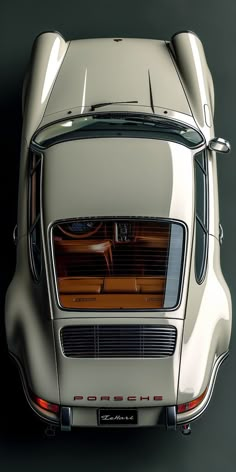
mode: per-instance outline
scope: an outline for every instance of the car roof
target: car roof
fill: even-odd
[[[43,197],[44,219],[46,226],[56,220],[79,217],[111,217],[122,216],[171,218],[184,221],[191,227],[193,219],[193,181],[194,177],[192,152],[186,147],[179,144],[154,139],[128,138],[94,138],[70,141],[54,145],[45,150],[43,170]]]

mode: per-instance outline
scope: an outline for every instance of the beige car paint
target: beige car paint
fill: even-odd
[[[64,66],[60,71],[44,115],[57,113],[63,110],[72,110],[79,105],[83,107],[102,102],[121,102],[133,100],[139,102],[133,104],[134,108],[141,106],[150,107],[149,74],[153,93],[153,105],[178,111],[185,114],[191,114],[185,95],[174,69],[173,63],[164,41],[133,39],[124,38],[121,42],[116,42],[112,39],[94,39],[74,41],[70,43],[65,59]],[[78,83],[83,85],[78,91]],[[70,82],[70,87],[66,86]],[[73,74],[70,73],[73,68]]]
[[[204,130],[204,135],[208,134],[210,138],[207,128],[212,126],[214,111],[211,107],[213,104],[213,94],[212,83],[210,80],[209,72],[202,43],[196,35],[187,33],[174,35],[171,45],[175,56],[175,60],[185,89],[190,106],[198,126]],[[205,118],[209,116],[207,123]]]
[[[177,144],[158,141],[158,145],[154,140],[140,140],[99,138],[99,139],[75,141],[70,143],[71,153],[64,159],[67,143],[63,143],[49,148],[44,164],[44,196],[43,205],[45,240],[47,255],[47,260],[52,261],[52,248],[50,242],[50,226],[53,221],[62,220],[66,217],[86,217],[127,216],[131,215],[135,217],[147,216],[177,219],[181,221],[188,221],[187,238],[191,243],[193,230],[193,214],[194,204],[193,183],[194,179],[192,162],[193,156],[190,150]],[[177,310],[157,313],[157,317],[176,318],[184,319],[185,314],[185,306],[189,280],[185,278],[181,303]],[[53,265],[49,263],[48,268],[49,274],[51,301],[53,308],[53,316],[61,318],[65,317],[65,311],[61,311],[58,306],[55,286]],[[189,272],[191,257],[191,244],[189,242],[185,259],[186,272]],[[125,315],[131,318],[136,318],[138,313],[130,312]],[[76,312],[68,312],[67,316],[77,318]],[[87,318],[91,316],[91,312],[86,312],[82,315]],[[107,318],[111,316],[110,312],[106,312],[102,315]],[[83,199],[88,193],[88,185],[89,181],[89,198]],[[186,192],[183,196],[181,191],[184,186]],[[55,178],[55,185],[51,185],[51,180]],[[161,165],[162,173],[158,172]]]
[[[153,113],[198,126],[205,137],[206,145],[213,136],[214,94],[212,81],[201,42],[194,33],[184,32],[175,36],[171,42],[136,39],[126,39],[116,43],[112,38],[66,42],[58,33],[45,33],[36,38],[25,95],[19,188],[17,261],[15,274],[8,289],[6,300],[6,331],[9,350],[17,358],[27,387],[46,400],[68,406],[74,404],[74,395],[159,394],[165,398],[158,406],[140,408],[140,425],[154,425],[160,413],[160,406],[186,403],[199,396],[208,385],[211,392],[217,363],[228,351],[231,328],[231,303],[230,294],[220,268],[219,220],[216,154],[209,150],[209,247],[207,273],[201,285],[196,282],[194,266],[195,241],[194,218],[194,199],[193,152],[178,144],[151,140],[147,143],[140,140],[122,140],[115,146],[115,139],[89,140],[56,145],[48,150],[43,160],[42,203],[44,269],[40,280],[35,284],[30,271],[27,228],[28,173],[29,148],[32,136],[37,129],[54,120],[89,112],[90,106],[101,102],[138,100],[138,104],[118,104],[100,108],[96,111],[134,111]],[[180,307],[173,311],[146,313],[122,312],[122,316],[112,313],[62,311],[58,304],[54,276],[50,238],[53,220],[79,216],[108,216],[159,216],[176,218],[184,221],[188,228],[188,242],[185,263],[185,274]],[[109,323],[155,323],[176,325],[178,331],[176,352],[171,359],[83,360],[64,358],[59,341],[59,332],[62,326],[70,324],[106,324],[109,318]],[[97,426],[95,408],[100,402],[84,402],[85,408],[75,405],[73,409],[73,425]],[[190,412],[176,415],[178,424],[194,419],[204,409],[201,405]],[[31,405],[44,419],[59,421],[53,414],[43,411],[28,398]],[[165,157],[166,181],[158,176],[158,162]],[[125,407],[131,405],[117,402],[116,406]],[[129,187],[130,179],[133,183],[132,192]],[[80,188],[75,185],[79,178]],[[116,178],[112,179],[114,167]]]
[[[219,269],[219,243],[215,237],[209,236],[208,267],[205,279],[201,285],[197,284],[195,280],[194,267],[191,268],[189,293],[193,295],[188,297],[184,330],[180,373],[179,378],[179,382],[178,403],[184,403],[198,397],[205,389],[208,385],[212,369],[216,360],[222,353],[227,351],[230,339],[231,313],[231,302],[229,290]],[[194,364],[195,368],[191,368]]]
[[[61,143],[50,147],[44,160],[43,193],[43,205],[45,232],[53,221],[69,218],[82,217],[131,216],[150,216],[164,218],[173,218],[188,222],[191,232],[191,227],[193,216],[193,159],[191,151],[178,144],[150,139],[108,138],[93,138]],[[185,189],[185,196],[181,191],[183,185]],[[55,183],[51,185],[53,178]]]
[[[63,399],[63,403],[69,406],[91,406],[92,402],[86,400],[87,395],[95,395],[99,397],[105,395],[111,396],[120,395],[126,397],[130,395],[142,396],[149,395],[151,399],[140,401],[138,398],[131,406],[135,407],[156,406],[162,406],[176,403],[177,399],[178,372],[183,324],[183,320],[168,320],[160,318],[145,318],[145,324],[169,325],[176,326],[178,333],[176,348],[173,356],[161,359],[70,359],[64,356],[61,349],[60,336],[60,330],[63,326],[74,325],[77,323],[88,325],[96,323],[103,324],[107,324],[107,319],[100,316],[95,318],[66,319],[56,320],[54,324],[56,344],[56,349],[59,374],[60,394]],[[93,406],[100,407],[130,407],[131,402],[126,400],[120,401],[106,401],[99,399],[93,402]],[[136,324],[138,319],[131,319],[128,317],[120,317],[112,315],[109,319],[109,324]],[[152,397],[155,396],[163,396],[163,400],[157,401],[153,401]],[[74,400],[74,396],[82,395],[86,399],[80,400]],[[144,319],[142,315],[142,323]]]

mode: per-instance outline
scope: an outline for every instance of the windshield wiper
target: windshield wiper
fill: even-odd
[[[112,102],[108,102],[98,103],[91,106],[90,111],[94,111],[97,107],[98,108],[111,105],[116,104],[125,104],[134,103],[138,103],[137,99],[136,101],[124,101]]]
[[[166,129],[164,128],[171,129],[175,130],[182,127],[181,125],[171,122],[168,118],[163,118],[153,117],[153,115],[148,115],[139,113],[137,114],[129,112],[106,112],[102,113],[99,113],[92,116],[95,120],[101,120],[113,119],[122,121],[122,120],[127,122],[132,124],[136,122],[137,124],[152,125],[156,127]],[[118,103],[125,103],[125,102],[115,102]],[[127,103],[131,102],[126,102]]]

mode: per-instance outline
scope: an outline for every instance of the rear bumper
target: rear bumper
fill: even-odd
[[[11,352],[9,352],[10,356],[16,363],[18,367],[26,400],[33,411],[40,419],[49,424],[52,424],[59,427],[63,430],[68,431],[73,427],[81,427],[118,428],[127,428],[127,425],[103,425],[105,426],[98,425],[97,418],[98,407],[73,407],[61,406],[60,411],[60,415],[47,411],[40,407],[35,403],[30,395],[23,368],[18,358]],[[147,407],[137,408],[138,414],[138,425],[129,425],[129,427],[156,426],[165,427],[168,429],[176,429],[176,409],[175,405],[170,407]]]
[[[90,407],[62,407],[62,409],[67,410],[67,418],[71,417],[71,427],[77,427],[81,426],[85,427],[114,428],[127,428],[127,426],[132,428],[143,427],[157,426],[169,429],[176,429],[176,406],[169,406],[167,407],[146,407],[134,408],[137,411],[138,423],[134,425],[130,424],[110,424],[98,425],[98,408]],[[127,411],[127,415],[129,414],[130,408],[124,408],[121,412]],[[61,424],[63,430],[68,429],[68,425]],[[118,413],[122,410],[118,408],[114,410]],[[108,414],[111,410],[107,409]]]
[[[220,366],[227,357],[229,353],[228,351],[219,356],[215,362],[212,372],[206,395],[200,405],[190,411],[179,414],[176,414],[177,406],[149,407],[143,407],[137,408],[138,420],[138,425],[128,425],[131,428],[157,426],[175,430],[178,425],[189,423],[197,419],[206,409],[210,401],[213,391],[218,371]],[[11,357],[16,361],[20,374],[25,395],[28,402],[33,411],[45,422],[61,427],[62,430],[69,430],[73,427],[77,427],[122,428],[127,428],[127,425],[99,425],[97,419],[98,407],[73,407],[61,406],[60,411],[60,416],[54,413],[45,410],[37,405],[32,399],[29,393],[23,369],[19,361],[16,356],[10,353]],[[130,410],[127,407],[127,412]]]

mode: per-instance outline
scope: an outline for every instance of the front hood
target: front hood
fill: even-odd
[[[188,103],[166,43],[158,40],[130,39],[126,38],[118,42],[112,39],[100,39],[78,40],[70,43],[67,52],[51,94],[44,117],[50,116],[52,121],[55,114],[71,112],[80,107],[80,114],[97,103],[134,101],[133,108],[146,107],[151,111],[151,107],[157,107],[180,112],[187,115],[191,115]]]
[[[175,405],[177,400],[177,393],[183,321],[177,320],[147,320],[142,320],[145,325],[174,326],[177,331],[176,344],[174,354],[169,357],[157,358],[105,358],[101,359],[77,358],[66,357],[63,353],[60,337],[62,326],[75,326],[79,324],[93,325],[94,320],[74,320],[68,319],[54,321],[58,369],[60,400],[61,404],[71,406],[130,407]],[[129,319],[112,319],[108,324],[131,324]],[[137,322],[137,320],[132,322],[134,327]],[[99,323],[106,324],[104,321],[99,320]]]

